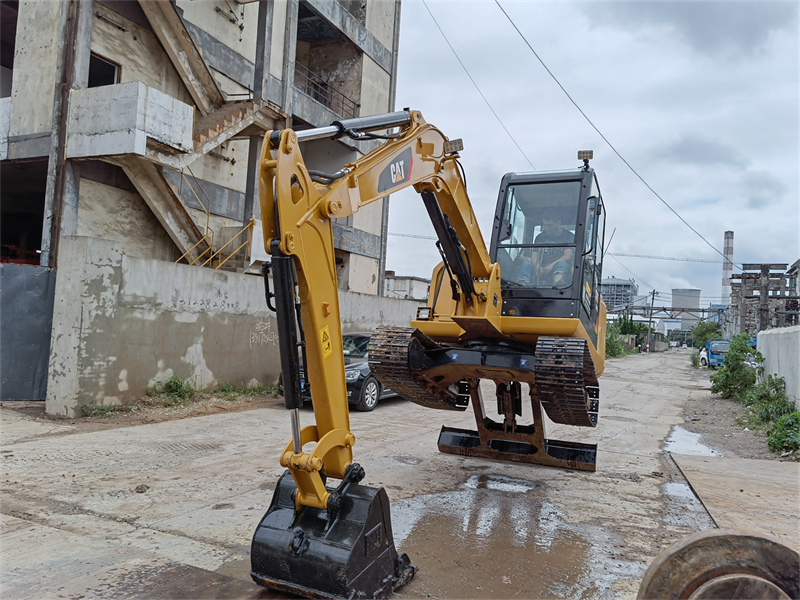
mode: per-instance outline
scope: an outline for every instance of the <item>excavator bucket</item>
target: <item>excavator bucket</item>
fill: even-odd
[[[393,540],[388,497],[384,489],[358,485],[353,479],[342,494],[332,494],[328,510],[306,507],[296,510],[294,496],[296,486],[288,469],[278,482],[270,507],[256,530],[251,547],[251,576],[258,585],[286,592],[299,597],[349,599],[360,598],[383,599],[412,578],[418,568],[410,566],[409,557],[404,553],[398,556]]]

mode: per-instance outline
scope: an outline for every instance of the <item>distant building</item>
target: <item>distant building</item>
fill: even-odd
[[[699,303],[701,290],[697,289],[678,289],[672,288],[672,305],[674,308],[695,309],[699,309]],[[681,329],[686,330],[690,329],[701,319],[701,314],[698,310],[698,313],[683,312],[681,315]]]
[[[430,280],[425,278],[406,276],[396,276],[394,271],[385,271],[385,296],[389,297],[422,301],[427,301],[430,285]]]
[[[623,310],[625,306],[634,303],[634,299],[638,292],[638,287],[633,279],[625,280],[612,277],[601,281],[601,294],[606,305],[607,311],[613,313]]]

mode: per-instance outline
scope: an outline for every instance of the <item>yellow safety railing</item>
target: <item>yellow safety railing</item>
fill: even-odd
[[[214,258],[215,258],[219,261],[215,269],[219,269],[244,247],[245,249],[245,260],[247,256],[247,249],[251,242],[251,236],[252,230],[256,222],[252,220],[238,232],[227,242],[216,251],[202,266],[204,266],[210,262],[212,267]],[[245,241],[237,247],[229,252],[228,256],[223,260],[221,260],[222,251],[227,247],[233,244],[243,233],[246,233]]]
[[[181,261],[201,244],[204,242],[208,243],[208,247],[196,257],[188,263],[193,265],[208,253],[213,257],[214,231],[210,227],[210,206],[211,202],[199,181],[191,169],[191,167],[187,167],[191,174],[207,201],[207,207],[203,202],[181,169],[181,181],[179,189],[179,198],[183,199],[182,192],[183,184],[184,180],[191,191],[206,214],[206,218],[205,235],[195,244],[175,261],[177,263]]]
[[[198,264],[203,267],[208,266],[212,268],[219,269],[244,247],[246,259],[251,242],[252,232],[256,221],[252,220],[227,242],[214,252],[215,231],[210,227],[210,199],[189,166],[187,168],[207,201],[207,205],[203,202],[183,172],[181,170],[181,182],[178,195],[183,199],[182,192],[184,180],[206,214],[206,233],[201,239],[175,261],[179,262],[186,257],[191,258],[191,254],[197,247],[206,242],[209,246],[188,262],[191,265]],[[228,256],[222,261],[222,251],[233,244],[243,233],[247,233],[243,243],[229,252]],[[219,263],[214,267],[214,259]],[[202,263],[198,262],[205,257]]]

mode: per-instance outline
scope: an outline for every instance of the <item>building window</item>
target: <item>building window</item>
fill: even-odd
[[[121,66],[99,55],[92,52],[90,58],[88,85],[89,88],[118,84],[120,81]]]

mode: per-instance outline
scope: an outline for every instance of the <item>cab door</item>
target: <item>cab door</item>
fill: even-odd
[[[591,334],[596,331],[600,308],[600,289],[601,285],[605,220],[605,210],[596,179],[593,175],[591,191],[586,201],[586,223],[583,248],[583,259],[581,289],[580,293],[582,312],[587,330]]]

